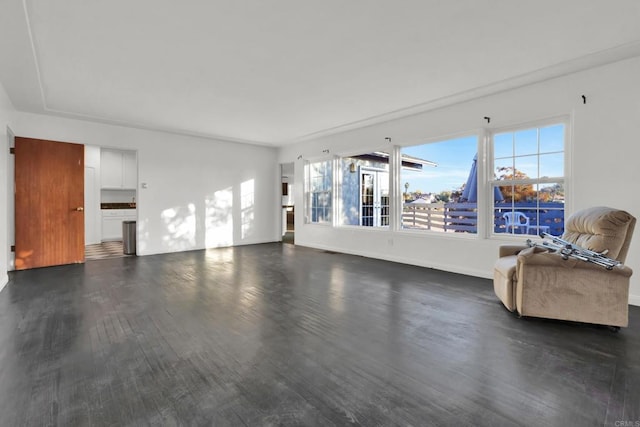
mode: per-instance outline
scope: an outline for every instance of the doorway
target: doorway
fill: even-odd
[[[137,221],[137,151],[116,148],[85,145],[85,198],[86,230],[87,235],[85,253],[85,259],[90,260],[121,257],[134,254],[129,253],[125,254],[123,221]]]
[[[281,188],[282,210],[282,239],[283,243],[294,244],[295,230],[295,216],[294,193],[294,163],[281,164]]]
[[[380,227],[389,226],[390,211],[389,206],[390,201],[389,194],[389,176],[387,171],[367,168],[361,168],[360,177],[360,226]]]

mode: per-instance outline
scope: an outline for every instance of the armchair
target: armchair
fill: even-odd
[[[499,257],[494,268],[494,291],[508,310],[515,311],[522,316],[539,317],[623,327],[628,326],[628,304],[629,282],[632,271],[628,266],[617,267],[610,271],[600,266],[571,258],[565,261],[560,255],[541,248],[521,245],[506,245],[499,248]],[[636,219],[627,212],[605,207],[595,207],[576,212],[567,219],[562,239],[597,252],[608,251],[606,256],[624,262],[628,253]]]

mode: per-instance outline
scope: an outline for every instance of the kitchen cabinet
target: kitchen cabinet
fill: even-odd
[[[137,189],[137,170],[136,153],[134,152],[128,151],[123,153],[123,187],[129,189]]]
[[[136,209],[102,209],[102,241],[122,240],[122,221],[136,220]]]
[[[101,174],[101,187],[104,189],[137,189],[137,170],[136,153],[132,151],[125,151],[109,149],[101,149],[101,162],[100,166]]]

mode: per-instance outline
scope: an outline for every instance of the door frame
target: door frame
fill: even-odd
[[[7,260],[7,271],[15,271],[15,252],[13,249],[15,246],[15,158],[13,154],[7,156],[7,236],[7,249],[8,253]],[[15,147],[15,134],[9,126],[7,126],[7,145],[9,150],[13,150]]]
[[[359,226],[384,227],[388,227],[390,219],[389,213],[390,211],[390,195],[386,194],[389,201],[388,205],[383,206],[381,201],[382,197],[382,191],[384,187],[382,182],[386,182],[387,186],[387,192],[389,192],[389,172],[384,169],[368,167],[360,167],[359,172],[359,180],[358,184],[359,188],[358,194],[359,200]],[[363,224],[363,181],[364,175],[373,175],[373,202],[372,209],[373,209],[371,217],[372,221],[372,225]],[[387,224],[382,224],[382,211],[385,206],[387,210]]]
[[[278,171],[278,191],[277,189],[278,200],[277,204],[278,210],[277,218],[279,219],[278,234],[278,241],[282,241],[287,231],[287,209],[285,206],[293,207],[294,215],[294,222],[293,226],[295,231],[295,193],[294,195],[295,173],[296,167],[294,162],[285,162],[279,164]],[[287,190],[288,194],[286,196],[283,194],[284,188],[284,184],[287,184]]]

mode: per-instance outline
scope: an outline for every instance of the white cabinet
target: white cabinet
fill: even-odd
[[[123,169],[123,161],[121,152],[111,150],[101,149],[101,156],[100,168],[101,172],[101,188],[121,188],[123,183],[122,177]]]
[[[137,189],[137,171],[136,152],[126,151],[123,154],[123,187],[129,189]]]
[[[102,209],[102,241],[118,240],[122,240],[122,221],[136,220],[136,209]]]
[[[122,219],[114,217],[103,217],[102,222],[102,241],[117,240],[122,240]]]
[[[101,149],[101,163],[100,167],[101,173],[101,187],[107,189],[137,189],[137,172],[136,153],[131,151],[124,151],[108,149]]]

